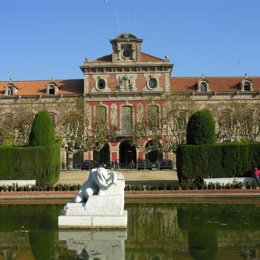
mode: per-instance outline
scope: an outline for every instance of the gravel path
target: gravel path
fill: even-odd
[[[132,170],[119,170],[124,176],[125,178],[126,184],[139,183],[166,183],[178,180],[176,171],[174,170],[163,170],[159,171],[153,170],[142,171]],[[73,170],[75,171],[62,171],[60,175],[59,183],[66,184],[81,184],[87,180],[89,173],[89,171]]]

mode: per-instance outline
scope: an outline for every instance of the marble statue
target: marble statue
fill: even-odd
[[[117,181],[117,176],[115,172],[113,171],[108,170],[102,167],[98,167],[100,168],[95,168],[90,171],[90,174],[88,179],[81,187],[74,201],[77,203],[86,202],[90,196],[95,195],[93,194],[102,195],[111,185],[115,185]]]
[[[127,212],[124,208],[124,195],[125,181],[122,173],[108,170],[102,167],[91,170],[88,179],[81,187],[76,197],[65,205],[62,214],[58,219],[58,226],[61,228],[127,228]]]

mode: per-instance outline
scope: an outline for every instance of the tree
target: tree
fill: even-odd
[[[92,124],[89,125],[86,131],[85,135],[84,150],[87,151],[92,151],[90,150],[96,151],[100,151],[104,146],[106,144],[116,138],[118,129],[117,129],[116,125],[113,124],[107,125],[106,121],[103,120],[97,117],[98,118],[94,118]]]
[[[72,152],[76,149],[80,149],[81,147],[82,142],[83,138],[83,125],[82,121],[83,119],[81,115],[77,113],[71,113],[64,115],[65,116],[61,119],[60,123],[57,127],[57,131],[59,134],[61,138],[62,142],[62,147],[66,149],[68,151]]]
[[[24,111],[20,115],[16,117],[16,119],[14,123],[14,144],[18,146],[23,146],[28,145],[30,133],[32,126],[34,118],[33,114],[32,113],[28,113]]]
[[[48,111],[44,110],[38,113],[37,113],[34,119],[29,139],[29,146],[49,146],[54,144],[55,140],[54,131],[51,119],[49,114]]]
[[[191,116],[188,122],[187,131],[187,144],[199,145],[200,144],[214,144],[216,140],[215,135],[215,122],[213,117],[210,111],[206,109],[195,112],[192,116]]]
[[[163,133],[161,128],[160,117],[158,106],[151,102],[151,104],[148,104],[147,109],[147,115],[143,115],[142,113],[137,112],[137,113],[142,115],[138,118],[138,120],[133,127],[131,132],[130,135],[130,139],[132,144],[140,149],[146,154],[152,151],[164,152],[163,151],[164,147],[162,143],[163,137]],[[137,106],[137,110],[142,108],[138,107]],[[145,146],[144,144],[147,142]]]
[[[164,112],[162,122],[163,120],[164,141],[165,150],[170,150],[176,152],[178,145],[186,143],[186,139],[187,123],[188,119],[194,112],[198,110],[198,105],[193,101],[191,97],[187,95],[171,94],[163,97],[164,107]]]
[[[68,113],[64,115],[61,119],[59,123],[56,127],[56,131],[58,134],[61,140],[61,144],[62,148],[66,150],[67,156],[68,161],[67,162],[67,166],[70,170],[73,166],[73,155],[76,149],[83,149],[83,145],[84,135],[83,137],[84,129],[83,120],[83,115],[75,112],[68,112]]]
[[[243,141],[241,140],[248,141],[257,141],[259,137],[260,125],[260,116],[259,114],[260,108],[259,104],[254,104],[247,102],[232,101],[225,104],[221,112],[215,115],[217,119],[218,128],[217,129],[217,138],[218,142],[222,142]]]

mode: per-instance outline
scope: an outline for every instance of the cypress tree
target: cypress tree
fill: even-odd
[[[29,139],[29,146],[49,146],[54,144],[55,140],[54,131],[51,119],[49,113],[45,110],[36,114],[33,123]]]
[[[213,144],[216,142],[215,131],[215,122],[213,117],[210,111],[205,109],[206,110],[201,110],[194,113],[190,118],[188,123],[186,136],[187,140],[187,144],[197,145],[204,144]]]

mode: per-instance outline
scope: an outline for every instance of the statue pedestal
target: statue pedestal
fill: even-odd
[[[63,210],[63,214],[58,217],[58,226],[61,228],[127,228],[127,211],[124,210],[124,191],[125,183],[123,175],[121,173],[117,173],[117,180],[116,184],[112,184],[107,190],[103,190],[97,195],[93,195],[89,197],[86,203],[77,203],[71,202],[67,203]]]
[[[127,228],[127,212],[125,209],[121,215],[96,215],[91,216],[77,215],[63,215],[59,216],[58,221],[58,226],[61,228],[85,228],[90,229],[95,228],[93,229],[100,228],[100,229],[107,228],[111,228],[116,229]]]

